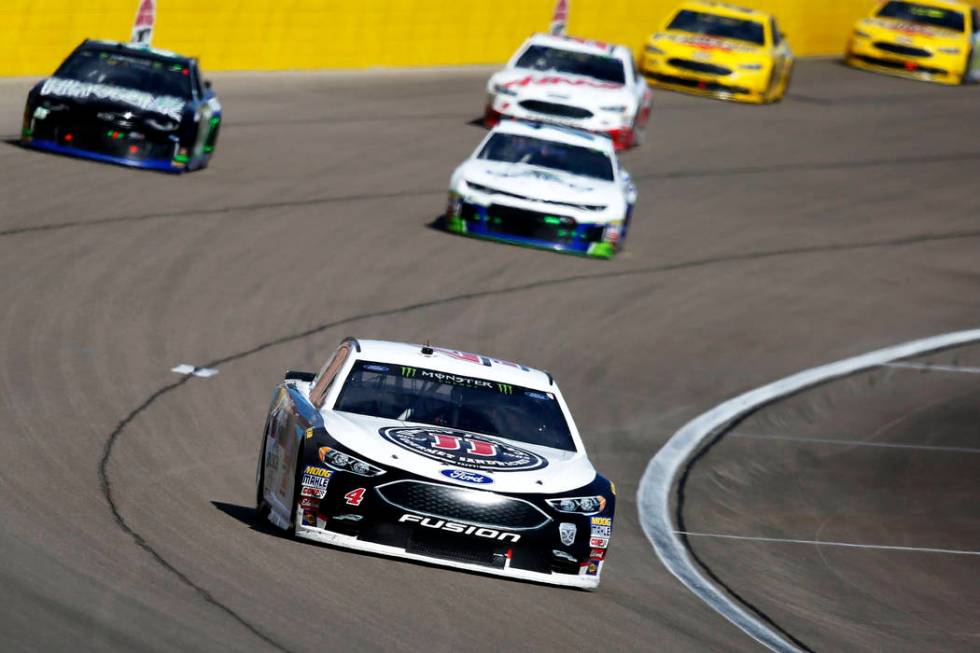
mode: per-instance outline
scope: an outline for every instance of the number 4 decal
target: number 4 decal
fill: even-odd
[[[367,488],[358,488],[349,492],[344,495],[345,500],[348,505],[359,506],[363,499],[363,496]]]

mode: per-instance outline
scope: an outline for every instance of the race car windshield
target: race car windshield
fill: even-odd
[[[884,5],[877,14],[878,17],[895,19],[961,32],[965,29],[964,15],[959,12],[936,7],[900,1],[892,1]]]
[[[760,45],[765,44],[764,29],[763,24],[755,21],[745,20],[724,16],[687,10],[681,10],[666,28],[670,30],[678,30],[712,37],[734,39]]]
[[[421,368],[390,365],[376,362],[358,361],[345,381],[334,410],[395,420],[454,428],[567,451],[575,451],[575,446],[555,394],[522,387]]]
[[[122,52],[110,52],[93,49],[84,49],[76,52],[63,63],[55,73],[56,77],[90,83],[114,86],[137,90],[159,96],[164,95],[187,99],[191,98],[192,91],[189,67],[178,63],[168,63],[134,53]]]
[[[579,75],[607,82],[618,84],[625,84],[625,75],[623,63],[616,58],[586,53],[565,50],[539,45],[531,45],[520,57],[514,66],[519,68]]]
[[[558,170],[581,176],[613,181],[614,177],[613,165],[608,155],[603,152],[584,147],[513,134],[497,133],[492,136],[478,155],[479,159],[512,163],[520,163]]]

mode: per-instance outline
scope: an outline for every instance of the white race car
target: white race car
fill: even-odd
[[[257,474],[257,514],[296,536],[347,548],[515,578],[582,588],[597,587],[612,533],[616,488],[591,465],[565,401],[550,374],[489,357],[435,347],[346,338],[319,373],[288,372],[274,392],[261,443]]]
[[[609,134],[617,150],[639,144],[651,110],[652,94],[644,78],[637,72],[631,52],[627,47],[563,36],[537,34],[528,39],[510,60],[505,69],[494,74],[487,84],[488,97],[484,120],[486,127],[492,127],[503,117],[550,122],[577,127],[588,131]]]
[[[451,178],[447,212],[442,224],[451,232],[523,245],[598,257],[609,258],[623,246],[636,200],[636,189],[627,172],[619,165],[612,142],[606,137],[566,127],[504,120],[495,127],[469,158],[454,171]]]

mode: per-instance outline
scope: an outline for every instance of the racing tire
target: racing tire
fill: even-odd
[[[255,518],[258,523],[263,524],[268,523],[268,519],[271,509],[264,497],[264,479],[265,457],[265,442],[267,435],[268,423],[263,431],[258,460],[256,491]]]

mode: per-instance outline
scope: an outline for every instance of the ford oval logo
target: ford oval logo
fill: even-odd
[[[446,469],[441,471],[441,474],[451,479],[468,483],[481,484],[488,484],[493,482],[493,479],[478,473],[455,469]]]

